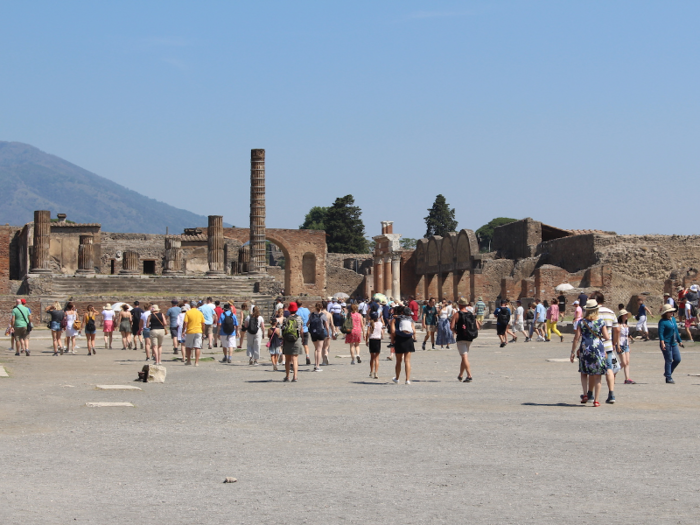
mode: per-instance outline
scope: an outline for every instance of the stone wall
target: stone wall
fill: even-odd
[[[0,226],[0,294],[6,294],[10,293],[10,246],[11,240],[14,236],[14,228],[6,226]]]
[[[608,238],[612,239],[616,236],[599,235],[595,234],[586,234],[567,237],[541,243],[537,248],[537,254],[540,258],[539,264],[549,264],[563,268],[570,272],[576,272],[582,269],[592,266],[598,262],[596,255],[596,244],[603,238]]]
[[[327,296],[332,296],[333,294],[341,292],[346,293],[352,297],[365,295],[363,283],[364,283],[364,276],[353,271],[341,267],[329,265],[326,270],[326,284]]]
[[[530,218],[517,221],[498,227],[494,229],[491,247],[491,251],[497,253],[499,257],[509,259],[517,259],[531,257],[535,254],[536,247],[542,240],[542,224]]]
[[[143,269],[143,261],[155,261],[155,274],[161,274],[165,252],[165,235],[155,234],[141,234],[101,232],[101,258],[95,260],[102,274],[112,274],[112,263],[114,259],[114,273],[117,274],[122,267],[122,257],[118,257],[116,253],[131,250],[137,251]]]

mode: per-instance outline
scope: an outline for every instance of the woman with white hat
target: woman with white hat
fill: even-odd
[[[589,299],[585,306],[585,314],[577,328],[570,357],[572,364],[577,353],[579,358],[579,369],[584,392],[581,398],[581,403],[585,404],[594,396],[593,406],[599,408],[600,404],[598,400],[601,388],[601,378],[607,373],[606,353],[604,342],[610,338],[604,320],[598,318],[599,304],[593,299]]]
[[[681,361],[681,358],[678,346],[685,347],[682,343],[675,319],[673,317],[677,309],[670,305],[665,305],[662,309],[661,318],[658,324],[658,332],[660,343],[660,348],[664,357],[665,363],[665,373],[666,383],[672,384],[675,383],[672,377],[673,372]]]

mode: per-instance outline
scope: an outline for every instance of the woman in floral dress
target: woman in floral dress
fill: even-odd
[[[362,317],[358,312],[358,305],[354,303],[351,307],[351,311],[350,315],[352,320],[353,326],[352,331],[346,334],[345,343],[350,345],[351,363],[353,366],[355,363],[355,356],[357,356],[357,362],[361,364],[360,351],[360,343],[365,339],[365,329]]]
[[[581,397],[581,403],[586,404],[593,395],[594,398],[593,406],[597,407],[601,405],[598,400],[601,388],[601,377],[606,374],[606,355],[604,344],[609,338],[605,323],[602,319],[598,319],[599,306],[595,300],[591,299],[585,304],[585,314],[578,326],[572,348],[570,359],[572,364],[577,353],[579,358],[579,370],[584,393]]]

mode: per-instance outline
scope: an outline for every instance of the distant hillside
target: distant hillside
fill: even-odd
[[[0,141],[0,186],[3,190],[3,199],[0,208],[0,224],[22,225],[33,220],[33,212],[40,209],[51,210],[53,219],[57,213],[66,213],[69,220],[80,223],[101,223],[103,231],[134,233],[164,233],[168,226],[170,233],[181,233],[185,227],[207,226],[207,218],[149,198],[100,176],[87,171],[56,156],[45,153],[27,144]],[[143,214],[147,211],[147,221]]]

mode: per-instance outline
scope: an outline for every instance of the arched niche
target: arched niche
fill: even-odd
[[[303,283],[306,284],[312,285],[316,284],[316,257],[314,253],[310,252],[305,252],[302,258],[302,269]]]

